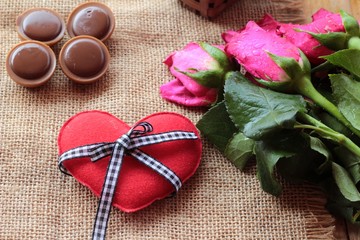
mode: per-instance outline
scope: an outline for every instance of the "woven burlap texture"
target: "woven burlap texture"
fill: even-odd
[[[46,7],[56,10],[66,19],[72,9],[84,1],[74,0],[9,0],[0,2],[1,65],[0,80],[0,116],[1,120],[0,143],[0,239],[90,239],[98,199],[86,188],[71,177],[62,175],[57,167],[57,136],[62,124],[71,116],[81,111],[97,109],[110,112],[130,125],[145,116],[160,111],[171,111],[181,113],[196,123],[206,110],[195,108],[187,108],[166,102],[159,95],[159,86],[172,79],[166,67],[162,62],[168,54],[192,41],[205,41],[216,44],[222,44],[220,34],[227,29],[240,29],[249,19],[258,19],[267,11],[280,20],[301,20],[301,0],[273,0],[241,0],[216,19],[209,21],[184,8],[177,0],[130,0],[126,1],[108,0],[103,2],[115,12],[116,28],[112,37],[107,43],[112,58],[108,72],[103,79],[91,85],[78,85],[69,81],[58,66],[51,81],[44,86],[36,89],[27,89],[16,84],[9,78],[5,70],[5,57],[11,47],[19,42],[15,27],[16,16],[30,7]],[[139,212],[130,214],[124,213],[117,209],[112,209],[107,236],[108,239],[328,239],[332,237],[333,220],[324,208],[324,200],[319,191],[311,186],[285,183],[283,195],[277,199],[262,191],[256,178],[254,163],[242,173],[225,159],[205,138],[202,162],[197,172],[185,185],[176,197],[159,201]],[[67,35],[60,43],[53,47],[56,55],[67,39]]]

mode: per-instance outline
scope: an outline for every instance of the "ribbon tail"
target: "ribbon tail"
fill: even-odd
[[[115,144],[111,158],[109,163],[104,182],[101,195],[99,200],[97,212],[94,224],[92,238],[94,240],[101,240],[105,239],[106,231],[107,227],[113,199],[123,159],[125,149],[119,144]]]

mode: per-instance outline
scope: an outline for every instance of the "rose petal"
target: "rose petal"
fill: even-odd
[[[217,89],[208,89],[205,91],[203,91],[201,95],[195,95],[186,88],[179,79],[175,79],[165,84],[160,87],[160,93],[163,98],[169,101],[177,103],[182,105],[189,106],[208,106],[215,102],[217,98]]]
[[[265,30],[269,32],[275,33],[276,34],[279,27],[280,27],[280,23],[275,20],[270,14],[265,14],[261,20],[257,22],[258,26],[259,26]]]
[[[222,39],[227,43],[231,41],[231,39],[236,35],[240,33],[237,31],[232,30],[228,30],[226,31],[225,32],[221,34]]]

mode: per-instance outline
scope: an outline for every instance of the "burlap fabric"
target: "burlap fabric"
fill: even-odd
[[[7,53],[13,45],[19,42],[15,28],[15,17],[29,7],[45,7],[54,9],[66,18],[72,9],[83,1],[77,0],[9,0],[0,2],[1,68],[0,77],[0,116],[1,120],[0,139],[0,239],[90,239],[98,199],[86,188],[70,177],[62,175],[57,168],[57,135],[62,124],[74,114],[84,110],[100,109],[114,114],[130,125],[145,116],[158,111],[174,111],[182,114],[196,122],[205,110],[185,108],[166,102],[160,98],[158,89],[161,84],[172,79],[162,62],[169,52],[181,48],[191,41],[206,41],[210,43],[222,43],[220,33],[227,29],[240,28],[249,20],[259,18],[268,11],[280,20],[301,20],[301,0],[273,0],[241,0],[214,21],[208,21],[185,8],[176,0],[154,0],[150,1],[134,0],[121,1],[113,0],[104,1],[115,13],[117,27],[112,37],[107,43],[112,57],[109,71],[102,80],[92,85],[82,86],[70,82],[58,67],[50,83],[40,88],[27,89],[15,84],[7,75],[4,62]],[[197,173],[187,182],[176,197],[160,201],[137,213],[127,214],[116,209],[112,209],[107,237],[111,239],[331,239],[334,222],[323,206],[324,200],[318,190],[306,185],[286,184],[284,194],[279,198],[272,197],[262,191],[256,178],[254,163],[242,173],[233,166],[211,145],[204,138],[203,158]],[[57,55],[68,36],[62,42],[53,47]]]

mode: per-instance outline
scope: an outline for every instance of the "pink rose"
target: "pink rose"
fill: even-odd
[[[345,32],[345,30],[342,19],[340,14],[336,14],[320,8],[312,17],[312,22],[307,24],[301,24],[281,23],[275,20],[271,15],[267,14],[260,20],[256,23],[262,28],[267,31],[275,34],[288,40],[298,47],[308,58],[310,62],[317,65],[325,61],[325,60],[319,57],[331,54],[334,51],[322,45],[313,37],[308,32],[317,34],[320,33],[341,32]],[[225,42],[229,42],[235,36],[244,29],[241,29],[237,31],[229,30],[223,33],[222,36]]]
[[[303,51],[308,58],[311,63],[319,64],[325,60],[318,57],[323,56],[333,53],[333,51],[322,45],[314,38],[307,32],[318,33],[339,32],[343,32],[345,31],[341,16],[338,14],[332,13],[324,9],[319,9],[312,17],[312,22],[308,24],[303,25],[297,24],[280,24],[277,34],[289,40],[301,50]]]
[[[168,66],[171,73],[175,78],[171,81],[162,85],[160,88],[160,94],[166,100],[187,106],[209,106],[217,100],[218,88],[217,88],[211,84],[224,80],[220,80],[217,78],[223,78],[225,74],[222,68],[222,64],[211,55],[204,49],[204,45],[200,45],[196,43],[190,43],[181,50],[173,52],[165,59],[164,63]],[[206,84],[199,84],[203,81],[195,77],[197,73],[205,73],[203,77]],[[208,45],[210,48],[215,47],[220,50],[227,60],[227,58],[224,52],[223,53],[224,46],[213,46]]]
[[[278,36],[272,32],[265,30],[252,21],[249,21],[244,30],[237,34],[235,34],[231,41],[226,44],[225,51],[229,54],[235,57],[235,58],[245,69],[248,72],[256,78],[263,79],[263,80],[279,82],[286,81],[290,79],[283,69],[270,57],[269,53],[278,56],[292,58],[301,64],[302,62],[298,48],[293,44],[287,40]]]

